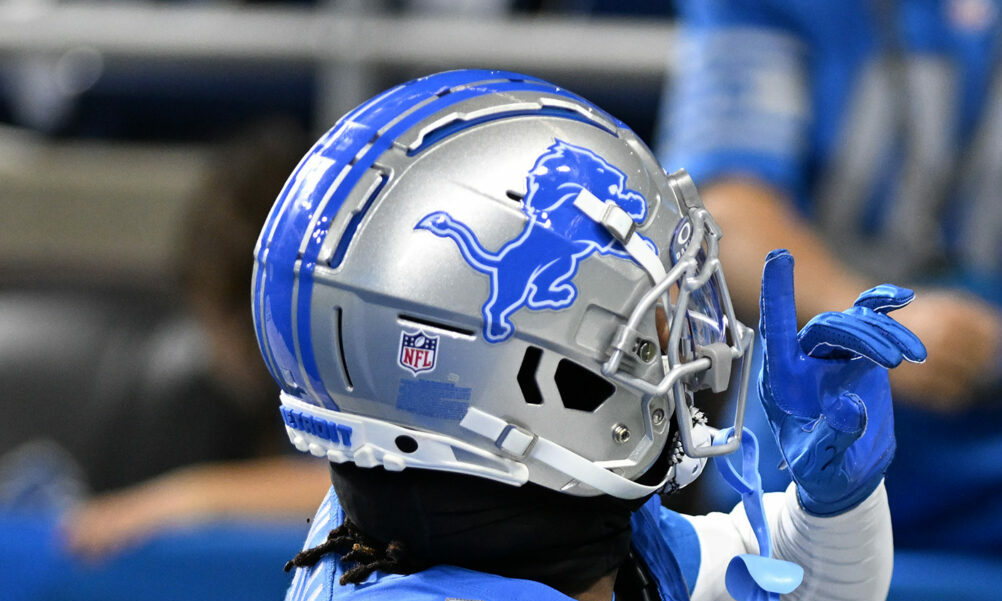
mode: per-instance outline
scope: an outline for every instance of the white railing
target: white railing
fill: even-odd
[[[444,16],[359,14],[347,11],[282,7],[229,7],[189,5],[109,4],[82,3],[42,6],[16,1],[0,5],[0,56],[44,53],[57,54],[83,46],[113,58],[306,62],[333,64],[421,67],[429,65],[486,66],[545,73],[610,74],[662,79],[668,66],[667,56],[673,35],[672,23],[664,20],[546,17],[522,17],[479,19]]]
[[[399,16],[286,6],[222,7],[217,5],[73,3],[38,6],[49,0],[0,0],[0,65],[76,64],[84,59],[96,72],[152,67],[161,61],[197,66],[218,66],[233,62],[315,68],[319,79],[316,122],[323,127],[386,84],[378,75],[387,67],[412,75],[459,67],[503,68],[542,76],[571,85],[582,80],[612,87],[630,79],[631,85],[656,89],[670,72],[668,55],[674,27],[668,21],[542,17],[468,18],[408,14]],[[93,148],[86,143],[30,137],[24,140],[7,131],[0,134],[0,187],[0,265],[30,265],[58,255],[62,264],[75,261],[117,265],[115,269],[160,274],[166,269],[171,247],[169,237],[187,193],[177,188],[195,181],[202,156],[193,149],[150,148],[148,152],[119,142]],[[140,177],[152,190],[138,193],[130,182]],[[369,0],[356,0],[355,7],[367,7]],[[174,187],[159,185],[167,177]]]

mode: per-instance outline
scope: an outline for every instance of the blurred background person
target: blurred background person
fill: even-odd
[[[94,566],[113,566],[100,577],[77,575],[74,598],[130,596],[132,591],[110,575],[132,571],[136,562],[154,566],[182,549],[190,561],[242,548],[263,528],[299,529],[330,482],[324,464],[286,452],[284,428],[274,409],[274,385],[259,357],[253,331],[248,325],[252,252],[259,228],[306,142],[302,128],[286,118],[252,122],[206,151],[173,243],[174,285],[161,288],[94,281],[33,282],[0,290],[0,331],[6,333],[0,346],[6,414],[0,459],[0,507],[5,515],[34,516],[44,523],[59,521],[57,530],[33,530],[36,540],[21,541],[6,552],[35,548],[34,560],[47,557],[51,565],[73,566],[75,556]],[[275,554],[273,574],[245,580],[279,595],[286,579],[279,569],[288,549]],[[16,570],[20,563],[0,560],[9,588],[1,598],[31,581],[31,573]],[[209,583],[199,575],[166,587],[168,596]],[[243,524],[222,538],[197,526],[225,522]],[[61,597],[56,578],[46,594]],[[150,537],[160,537],[162,546],[150,548]],[[275,551],[266,543],[257,548],[266,555]],[[124,558],[119,554],[130,547],[137,550]]]
[[[309,513],[317,495],[325,493],[326,469],[322,464],[282,453],[284,432],[273,406],[273,386],[259,358],[253,330],[247,327],[252,258],[248,253],[285,177],[284,171],[293,169],[305,144],[302,131],[289,121],[272,119],[246,127],[215,149],[204,181],[183,221],[177,251],[179,282],[186,305],[206,334],[207,368],[205,387],[209,394],[194,401],[184,398],[166,404],[165,413],[171,416],[169,423],[159,419],[155,426],[171,439],[169,445],[190,449],[189,434],[195,432],[219,446],[215,456],[191,458],[155,478],[90,498],[64,516],[63,527],[71,550],[96,558],[138,541],[159,530],[219,517],[285,517]],[[178,405],[192,406],[188,415],[179,414]]]
[[[911,365],[892,375],[899,451],[887,479],[897,547],[1002,554],[1002,314],[1002,202],[1002,72],[999,5],[989,0],[917,0],[821,3],[726,0],[682,0],[678,4],[682,24],[674,89],[664,97],[659,155],[668,170],[685,166],[700,186],[705,202],[727,235],[720,248],[732,294],[744,319],[755,320],[760,256],[774,247],[788,247],[797,258],[798,311],[803,316],[850,307],[857,291],[885,281],[912,282],[919,300],[900,313],[900,320],[924,341],[930,354],[925,365]],[[776,450],[767,462],[781,460]]]

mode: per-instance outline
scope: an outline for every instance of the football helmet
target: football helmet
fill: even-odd
[[[313,146],[293,172],[272,209],[258,240],[252,292],[254,325],[264,360],[281,389],[282,415],[295,447],[330,460],[388,469],[423,468],[458,472],[518,485],[531,482],[573,495],[640,498],[666,486],[678,487],[694,479],[708,456],[735,450],[739,440],[714,448],[691,394],[702,387],[724,390],[734,361],[742,362],[736,430],[741,432],[752,332],[735,319],[717,254],[719,231],[683,170],[668,176],[644,144],[627,126],[576,95],[540,79],[501,71],[463,70],[432,75],[389,89],[352,110]]]

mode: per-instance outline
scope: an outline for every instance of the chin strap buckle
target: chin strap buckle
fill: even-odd
[[[605,228],[623,247],[626,252],[647,272],[653,283],[657,283],[665,278],[666,272],[653,247],[641,236],[635,235],[637,224],[633,217],[613,201],[603,201],[583,187],[574,201],[574,206],[591,219]]]
[[[495,445],[504,453],[511,458],[518,460],[524,460],[530,453],[533,447],[538,439],[537,435],[521,427],[512,424],[508,424],[495,441]]]

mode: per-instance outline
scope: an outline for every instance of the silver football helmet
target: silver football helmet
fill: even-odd
[[[333,461],[395,470],[422,468],[459,472],[517,485],[531,482],[573,495],[639,498],[667,486],[679,487],[694,479],[708,456],[735,450],[740,439],[715,447],[693,404],[693,390],[727,388],[733,362],[742,364],[735,425],[740,433],[753,333],[735,319],[717,254],[719,231],[683,170],[668,176],[630,128],[574,94],[533,77],[497,71],[453,71],[419,79],[384,92],[343,117],[304,157],[278,198],[258,241],[253,289],[255,329],[266,363],[280,386],[283,417],[295,447]],[[663,453],[675,453],[671,469],[644,476]]]

